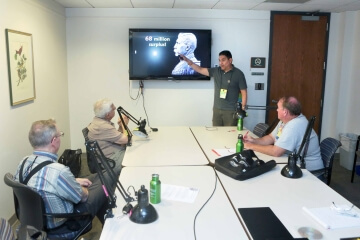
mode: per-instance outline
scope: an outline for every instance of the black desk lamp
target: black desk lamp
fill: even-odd
[[[145,129],[146,124],[146,120],[144,118],[142,121],[140,117],[140,120],[135,119],[134,117],[123,108],[121,106],[117,108],[118,113],[121,120],[122,124],[126,131],[128,136],[128,141],[127,145],[130,146],[132,145],[132,142],[131,142],[133,134],[132,133],[129,129],[123,118],[123,115],[127,117],[138,126],[138,127],[133,130],[133,133],[137,136],[146,138],[148,135]]]
[[[109,208],[107,211],[105,218],[109,218],[113,217],[112,209],[116,207],[116,200],[115,189],[117,188],[126,203],[122,211],[125,214],[130,214],[130,220],[136,223],[140,223],[142,224],[154,222],[158,217],[158,215],[155,209],[149,202],[148,191],[146,190],[144,185],[142,185],[140,190],[135,194],[138,198],[138,204],[133,208],[131,204],[135,199],[128,194],[123,187],[118,178],[109,164],[98,144],[97,141],[86,141],[85,143],[88,155],[93,162],[95,166],[96,171],[101,181],[103,189],[108,200]],[[105,174],[109,174],[110,178],[108,179],[104,177]]]
[[[286,177],[291,178],[301,178],[302,176],[302,172],[300,168],[305,169],[306,166],[305,159],[306,154],[309,143],[312,130],[315,120],[315,116],[312,116],[308,124],[301,144],[298,152],[296,153],[295,151],[289,155],[288,160],[288,164],[282,169],[281,174]],[[297,166],[297,161],[300,157],[300,166],[301,167]],[[303,150],[304,146],[305,148],[303,152]]]

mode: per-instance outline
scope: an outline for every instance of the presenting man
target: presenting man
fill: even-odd
[[[231,61],[233,61],[231,51],[225,50],[219,53],[219,67],[209,68],[204,68],[199,66],[182,54],[180,55],[188,64],[192,69],[199,73],[206,76],[214,77],[214,94],[213,117],[212,121],[214,126],[236,126],[237,120],[235,113],[236,109],[236,104],[239,100],[239,93],[241,93],[240,100],[244,111],[247,103],[247,86],[245,77],[242,71],[234,66]]]
[[[309,121],[306,118],[301,112],[301,105],[295,97],[282,97],[277,104],[278,108],[277,109],[279,122],[275,129],[269,134],[261,138],[253,138],[247,135],[244,136],[244,148],[260,152],[268,155],[278,157],[284,154],[289,154],[295,151],[297,152],[299,149],[305,133]],[[320,150],[318,136],[312,128],[307,152],[305,157],[306,169],[312,171],[324,168],[320,153]]]
[[[32,154],[21,161],[14,176],[14,180],[28,185],[40,194],[44,201],[46,213],[75,213],[90,212],[93,217],[76,221],[80,225],[75,229],[71,228],[66,220],[67,219],[50,217],[47,218],[47,227],[51,230],[48,234],[48,238],[59,238],[70,239],[77,235],[81,226],[86,226],[93,218],[96,215],[103,224],[107,207],[106,198],[101,186],[101,182],[97,174],[90,175],[88,179],[82,178],[75,178],[69,168],[57,162],[57,153],[60,147],[61,137],[65,134],[57,129],[55,120],[40,120],[33,123],[29,133],[29,140],[34,150]],[[34,168],[45,162],[49,162],[37,171]],[[108,174],[104,174],[106,178],[109,178]]]

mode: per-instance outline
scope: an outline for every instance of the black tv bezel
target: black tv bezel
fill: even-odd
[[[209,81],[211,77],[199,74],[191,75],[172,75],[168,74],[164,75],[155,75],[139,76],[135,76],[132,74],[133,70],[132,57],[133,44],[132,43],[132,33],[135,32],[174,32],[178,33],[183,32],[207,32],[209,35],[208,41],[208,46],[210,47],[209,51],[209,56],[210,62],[209,66],[203,66],[210,69],[211,65],[211,57],[212,35],[212,29],[181,29],[159,28],[129,28],[129,79],[132,80],[175,80],[198,81],[196,80],[205,81]]]

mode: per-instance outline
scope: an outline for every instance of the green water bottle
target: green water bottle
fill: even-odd
[[[159,179],[159,175],[157,174],[152,174],[152,179],[150,182],[150,202],[154,204],[160,203],[161,201],[161,183]]]
[[[243,118],[241,117],[238,118],[237,126],[237,130],[239,131],[243,130]]]
[[[236,146],[236,153],[240,153],[242,152],[244,148],[243,139],[243,135],[241,134],[238,135],[238,140]]]

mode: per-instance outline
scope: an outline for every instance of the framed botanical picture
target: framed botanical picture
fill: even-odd
[[[8,70],[9,76],[10,96],[11,104],[12,106],[20,104],[26,102],[31,101],[35,99],[35,90],[34,67],[33,59],[32,38],[32,34],[6,29],[6,42],[7,48]]]

